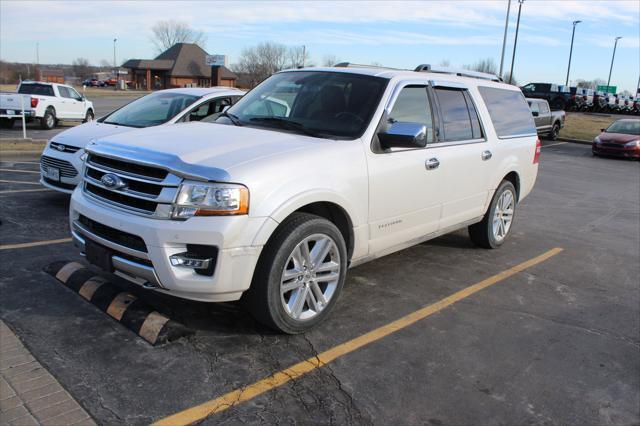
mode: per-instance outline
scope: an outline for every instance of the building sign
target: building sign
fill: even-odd
[[[211,66],[225,66],[226,64],[226,55],[207,55],[205,59],[205,61],[206,65]]]
[[[597,91],[602,92],[614,94],[617,92],[617,86],[610,86],[602,85],[598,85],[596,89]]]

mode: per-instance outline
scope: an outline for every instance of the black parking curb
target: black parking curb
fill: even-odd
[[[44,271],[51,275],[64,285],[101,310],[152,345],[156,346],[173,341],[179,338],[194,334],[193,330],[161,314],[131,293],[124,291],[118,286],[109,282],[80,263],[65,261],[56,261],[44,267]]]

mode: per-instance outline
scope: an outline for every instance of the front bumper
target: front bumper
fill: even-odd
[[[592,143],[592,151],[594,154],[612,156],[620,157],[625,158],[640,158],[640,149],[634,148],[626,148],[623,146],[618,147],[608,146],[603,146],[602,144]]]
[[[144,287],[182,298],[203,301],[227,301],[236,300],[249,288],[262,246],[253,244],[256,236],[264,226],[272,226],[273,218],[254,218],[247,216],[197,217],[182,221],[154,219],[128,214],[97,203],[88,198],[79,187],[73,192],[70,209],[71,230],[76,246],[83,252],[87,238],[113,252],[111,259],[114,273]],[[170,256],[187,252],[187,243],[217,247],[217,254],[212,277],[197,274],[193,269],[171,265]],[[109,237],[105,238],[90,231],[79,220],[80,215],[109,228],[141,238],[144,243],[144,251],[119,244]]]

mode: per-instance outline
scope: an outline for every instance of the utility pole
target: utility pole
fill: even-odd
[[[519,31],[519,26],[521,14],[522,5],[524,2],[524,0],[518,0],[519,6],[517,18],[517,22],[515,36],[512,60],[509,78],[509,84],[511,84],[513,79],[512,77],[513,75],[514,64],[517,44],[518,35]]]
[[[614,48],[612,57],[609,75],[607,83],[607,90],[609,90],[610,83],[612,71],[615,55],[617,44],[618,40],[622,38],[623,37],[619,36],[615,38]]]
[[[569,77],[571,62],[572,56],[572,52],[574,41],[574,40],[576,25],[582,22],[583,21],[578,20],[577,21],[573,21],[573,27],[571,43],[569,58],[567,73],[565,86],[569,86]]]
[[[116,84],[114,90],[117,90],[118,83],[119,77],[116,62],[116,46],[117,38],[114,38],[113,41],[113,58],[114,72],[116,79]]]
[[[305,66],[306,58],[306,47],[305,45],[301,46],[303,47],[302,64],[302,68],[306,67]]]
[[[508,0],[508,5],[506,17],[505,22],[505,27],[504,32],[502,49],[500,67],[499,73],[499,77],[502,78],[503,70],[504,59],[506,46],[509,19],[510,11],[511,0]]]

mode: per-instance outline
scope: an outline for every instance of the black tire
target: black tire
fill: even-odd
[[[83,123],[85,123],[93,121],[95,118],[95,116],[92,110],[90,109],[88,109],[86,113],[85,118],[83,121]]]
[[[339,229],[331,222],[321,217],[305,213],[294,213],[278,227],[263,250],[255,270],[250,289],[243,294],[242,302],[256,320],[279,332],[290,334],[296,334],[306,332],[323,321],[335,305],[345,281],[347,265],[347,253],[345,241]],[[339,277],[333,294],[324,308],[313,317],[305,320],[298,320],[293,318],[286,312],[281,299],[280,289],[282,274],[289,258],[295,247],[306,238],[315,234],[323,234],[330,237],[338,249],[340,262]]]
[[[493,219],[498,201],[505,191],[511,191],[514,198],[513,215],[511,219],[511,225],[509,231],[512,227],[517,205],[517,193],[515,187],[511,182],[504,180],[499,186],[494,195],[487,211],[481,221],[468,227],[468,230],[471,241],[477,246],[489,249],[494,249],[502,245],[508,236],[508,231],[502,240],[498,240],[494,235],[493,228]]]
[[[55,128],[57,120],[56,121],[55,110],[52,108],[48,108],[45,112],[44,116],[40,119],[40,125],[41,129],[46,130],[50,130],[54,128]]]
[[[552,128],[548,135],[548,138],[553,141],[557,140],[559,134],[560,128],[560,124],[556,122],[552,127]]]
[[[14,127],[15,119],[3,118],[1,119],[0,120],[0,128],[7,129],[11,129]]]

